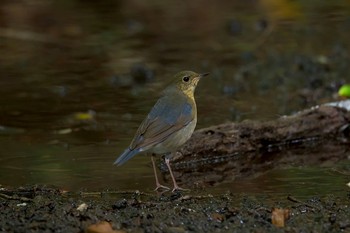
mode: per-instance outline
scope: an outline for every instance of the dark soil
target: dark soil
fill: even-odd
[[[65,193],[55,188],[41,187],[28,187],[13,189],[2,189],[0,193],[0,207],[1,211],[0,232],[104,232],[88,230],[90,225],[104,221],[108,221],[114,230],[122,229],[122,231],[109,231],[111,232],[249,232],[345,232],[350,231],[350,192],[339,193],[332,196],[312,198],[304,202],[289,196],[274,202],[269,201],[270,197],[266,196],[256,196],[234,195],[229,193],[218,196],[207,195],[203,196],[180,193],[167,193],[160,195],[135,192],[125,193]],[[273,208],[282,208],[290,213],[284,227],[278,227],[273,224],[271,218]],[[87,208],[77,209],[83,203],[87,204]]]

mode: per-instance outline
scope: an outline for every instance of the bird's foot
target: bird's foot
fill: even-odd
[[[188,189],[182,188],[177,185],[176,184],[172,190],[172,192],[181,191],[190,191],[190,189]]]
[[[164,190],[168,191],[171,189],[169,187],[162,185],[158,183],[156,185],[156,189],[155,187],[154,191],[159,191],[159,189],[166,189]]]

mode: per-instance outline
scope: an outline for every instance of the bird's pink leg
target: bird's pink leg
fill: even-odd
[[[159,191],[157,190],[161,188],[165,189],[170,190],[170,188],[166,186],[160,184],[158,179],[157,174],[156,168],[154,160],[154,156],[152,154],[151,159],[153,167],[154,175],[155,175],[156,185],[155,191]]]
[[[170,166],[170,160],[169,158],[165,158],[165,162],[167,166],[171,176],[173,183],[174,187],[173,185],[173,189],[172,192],[176,191],[176,190],[189,191],[189,189],[185,189],[178,186],[174,176],[172,170]]]

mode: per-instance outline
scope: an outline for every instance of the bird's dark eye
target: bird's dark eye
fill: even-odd
[[[184,82],[188,82],[190,78],[188,77],[190,76],[186,76],[182,78],[184,79],[183,80]]]

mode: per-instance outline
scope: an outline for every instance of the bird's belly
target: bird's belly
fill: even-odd
[[[182,129],[174,133],[161,143],[160,143],[152,149],[152,152],[158,154],[162,154],[175,151],[175,150],[186,142],[191,136],[196,126],[196,120],[194,120],[191,122],[186,126]]]

